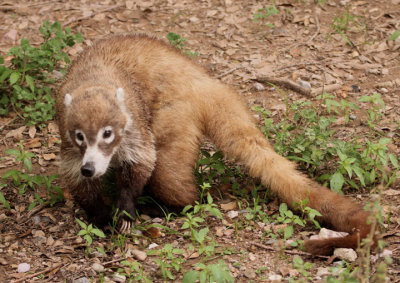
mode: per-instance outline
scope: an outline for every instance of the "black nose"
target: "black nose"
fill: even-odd
[[[91,177],[93,176],[95,172],[95,168],[94,167],[93,162],[88,162],[84,164],[81,168],[81,174],[86,177]]]

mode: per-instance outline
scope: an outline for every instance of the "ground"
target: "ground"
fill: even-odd
[[[249,106],[258,105],[270,110],[275,121],[279,121],[286,108],[284,99],[279,91],[268,85],[257,84],[254,79],[262,77],[283,79],[301,83],[306,90],[311,85],[311,93],[307,94],[282,86],[288,94],[289,102],[304,100],[315,101],[317,95],[325,90],[347,100],[355,101],[361,96],[379,92],[386,104],[379,126],[385,134],[393,139],[390,149],[393,154],[399,154],[400,78],[400,39],[389,41],[390,36],[399,29],[400,5],[399,0],[357,1],[275,1],[275,7],[281,11],[254,22],[253,17],[261,9],[271,5],[269,1],[220,0],[116,1],[24,1],[0,3],[0,55],[4,56],[24,36],[33,44],[40,44],[38,28],[45,20],[56,21],[81,33],[85,40],[67,51],[73,59],[85,46],[109,33],[144,32],[163,38],[171,31],[187,38],[183,49],[200,54],[192,59],[205,67],[212,76],[231,86],[248,101]],[[146,275],[154,282],[163,281],[156,255],[143,256],[140,251],[149,252],[152,242],[161,246],[168,243],[184,252],[182,267],[187,271],[203,257],[189,251],[190,238],[170,233],[165,230],[151,230],[148,237],[128,237],[118,242],[110,234],[103,239],[95,239],[90,249],[86,249],[86,243],[77,233],[81,229],[74,218],[85,220],[82,212],[71,200],[51,206],[39,206],[28,212],[28,207],[34,198],[32,192],[20,196],[17,189],[9,186],[1,189],[13,209],[7,210],[0,204],[0,281],[71,282],[76,279],[100,281],[104,279],[118,281],[124,279],[115,275],[118,269],[123,267],[121,262],[124,257],[131,262],[139,261]],[[297,249],[282,250],[265,237],[266,223],[253,222],[238,228],[231,212],[240,211],[231,197],[220,200],[214,199],[223,213],[224,220],[208,217],[207,225],[220,249],[232,254],[220,254],[208,260],[204,264],[216,263],[219,258],[226,262],[236,282],[283,281],[298,278],[311,281],[324,280],[323,273],[336,264],[322,257],[313,257]],[[21,137],[28,143],[27,148],[40,158],[34,165],[34,173],[48,175],[56,173],[59,159],[58,129],[52,121],[44,129],[22,128],[23,122],[11,114],[0,119],[0,174],[19,166],[4,150],[14,148]],[[387,273],[386,281],[399,282],[400,265],[399,230],[400,219],[399,200],[399,182],[393,182],[390,193],[383,194],[384,210],[391,213],[391,219],[384,234],[393,262]],[[332,24],[336,18],[346,13],[359,16],[350,22],[346,37],[336,33]],[[350,128],[343,123],[337,123],[336,131],[358,134],[369,130],[356,111],[355,119],[360,121],[357,127]],[[293,268],[293,256],[300,256],[304,262],[313,262],[310,274],[304,275],[300,268]],[[179,230],[183,220],[179,219],[168,222],[163,218],[148,220]],[[363,190],[352,193],[348,196],[365,202],[370,199],[368,191]],[[30,263],[29,273],[18,273],[17,268],[20,263]],[[277,203],[271,203],[261,208],[271,214],[277,211]],[[313,228],[300,230],[299,235],[305,238],[313,232]],[[173,272],[176,281],[182,281],[182,272]],[[94,263],[101,264],[106,270],[101,273]],[[101,247],[107,252],[103,254],[94,247]],[[372,262],[372,271],[378,265]]]

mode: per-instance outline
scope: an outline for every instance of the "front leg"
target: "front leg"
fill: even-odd
[[[94,180],[90,179],[82,179],[79,183],[72,187],[70,187],[70,191],[74,198],[77,203],[85,210],[88,217],[89,222],[94,224],[98,227],[101,228],[105,226],[109,223],[111,212],[110,207],[105,204],[103,199],[101,195],[101,191],[102,185],[101,181],[97,179]]]
[[[136,212],[135,210],[137,198],[142,194],[143,188],[147,182],[152,172],[145,167],[139,164],[135,164],[127,162],[123,162],[119,168],[117,176],[117,183],[119,188],[116,205],[119,210],[119,225],[121,233],[129,233],[132,228],[132,216],[134,219]]]

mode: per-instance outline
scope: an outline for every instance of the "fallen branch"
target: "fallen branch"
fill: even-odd
[[[311,89],[305,88],[292,81],[288,79],[283,79],[267,77],[260,77],[255,79],[255,81],[265,84],[275,85],[287,88],[304,95],[309,96],[310,96],[311,92]]]
[[[320,30],[319,20],[316,14],[315,17],[314,16],[316,23],[317,28],[316,32],[303,44],[307,45],[319,34]]]
[[[29,275],[23,277],[17,280],[11,282],[14,283],[21,282],[25,281],[29,279],[45,273],[47,273],[59,268],[64,265],[64,263],[60,263],[46,269]]]
[[[69,25],[75,22],[79,22],[83,20],[89,19],[89,18],[93,17],[98,14],[110,11],[114,9],[123,7],[126,5],[124,4],[119,4],[112,6],[105,9],[100,10],[93,13],[89,15],[81,17],[74,19],[72,19],[63,24],[64,27]]]
[[[291,250],[284,250],[282,251],[288,254],[300,255],[305,256],[312,256],[325,259],[329,259],[331,258],[327,256],[317,255],[313,255],[309,253],[301,251]],[[270,251],[278,252],[276,249],[270,246],[265,245],[260,243],[254,242],[252,242],[250,243],[256,246],[264,249]]]
[[[235,67],[217,76],[216,78],[219,79],[224,77],[238,69],[240,67]]]

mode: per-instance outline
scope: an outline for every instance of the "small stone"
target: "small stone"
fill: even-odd
[[[89,279],[85,277],[81,277],[81,278],[76,279],[72,282],[75,283],[90,283],[90,280]]]
[[[273,274],[271,275],[267,278],[271,281],[280,281],[282,280],[282,276],[278,274]]]
[[[317,270],[317,276],[322,276],[320,277],[331,274],[328,267],[319,267]]]
[[[20,273],[24,273],[29,271],[30,269],[30,264],[26,263],[22,263],[18,265],[18,272]]]
[[[155,218],[153,218],[152,221],[154,223],[162,223],[163,221],[161,218],[157,217]]]
[[[245,277],[250,278],[248,279],[252,279],[256,278],[256,272],[255,274],[254,270],[250,269],[247,269],[244,273]]]
[[[117,282],[124,282],[126,281],[126,277],[123,275],[116,273],[113,275],[113,280]]]
[[[149,245],[148,248],[148,249],[152,249],[158,247],[158,244],[154,243],[153,243]]]
[[[381,88],[380,91],[382,93],[388,93],[388,89],[386,88]]]
[[[331,230],[324,228],[322,228],[319,233],[318,235],[314,235],[309,238],[312,239],[326,239],[338,237],[343,237],[348,235],[348,233],[344,232],[339,232]]]
[[[147,257],[147,256],[146,252],[135,249],[134,249],[132,250],[131,251],[131,252],[134,258],[138,259],[136,260],[144,261]]]
[[[251,261],[255,261],[256,259],[255,255],[253,253],[249,253],[249,258]]]
[[[105,270],[104,266],[98,263],[94,263],[92,266],[92,269],[98,273],[101,273],[105,271]]]
[[[298,79],[298,84],[302,87],[307,89],[311,89],[311,84],[309,82]]]
[[[41,222],[41,220],[40,216],[37,215],[33,217],[33,222],[36,226],[37,225]]]
[[[334,250],[334,255],[343,260],[349,261],[350,262],[354,262],[357,258],[357,253],[352,249],[342,248],[338,248]]]
[[[257,91],[261,91],[265,90],[264,84],[263,86],[261,83],[256,82],[254,85],[254,87]]]
[[[355,115],[351,114],[349,116],[350,121],[351,120],[355,120],[357,117]]]
[[[389,74],[389,70],[387,68],[383,68],[381,72],[383,76],[384,75],[388,75]]]
[[[232,210],[228,212],[227,215],[229,218],[233,219],[239,216],[237,215],[239,214],[238,211]]]

